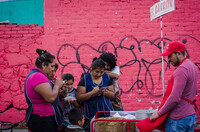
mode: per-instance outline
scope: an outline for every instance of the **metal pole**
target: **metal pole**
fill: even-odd
[[[163,97],[165,93],[165,84],[164,80],[165,82],[164,77],[164,56],[162,56],[162,72],[163,86]],[[162,54],[163,52],[163,33],[162,26],[163,28],[162,21],[162,16],[160,16],[161,22],[160,20],[161,30],[161,40]]]

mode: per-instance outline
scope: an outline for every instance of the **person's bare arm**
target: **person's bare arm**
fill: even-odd
[[[114,79],[118,79],[119,77],[119,75],[115,73],[110,72],[112,71],[107,71],[106,69],[105,73],[111,78]]]
[[[76,108],[80,108],[82,106],[76,101],[78,100],[74,100],[73,103]]]
[[[80,101],[85,101],[89,99],[97,93],[98,93],[99,89],[99,87],[94,87],[93,90],[87,93],[85,92],[86,90],[87,89],[83,86],[78,86],[77,89],[77,100]]]
[[[50,103],[51,103],[57,98],[59,90],[62,86],[63,85],[62,80],[58,79],[55,81],[55,83],[53,89],[52,88],[50,84],[48,83],[44,83],[40,84],[35,87],[35,91],[43,97],[45,101],[49,102]]]

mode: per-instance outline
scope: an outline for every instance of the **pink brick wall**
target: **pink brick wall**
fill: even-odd
[[[150,21],[150,7],[159,0],[86,0],[82,1],[78,0],[61,0],[49,1],[45,0],[45,20],[44,27],[35,25],[0,25],[0,44],[1,55],[0,62],[1,68],[0,72],[1,84],[1,102],[0,113],[1,111],[0,120],[13,120],[17,118],[6,118],[9,116],[2,116],[7,114],[9,110],[14,110],[18,112],[24,112],[26,106],[24,105],[23,86],[24,80],[28,70],[32,67],[36,56],[35,49],[39,47],[47,49],[58,57],[59,69],[56,76],[60,78],[62,74],[67,72],[72,73],[75,77],[75,82],[74,87],[76,87],[82,72],[87,70],[91,63],[93,57],[98,57],[104,51],[108,51],[117,55],[118,63],[121,69],[121,74],[119,82],[124,110],[129,110],[147,109],[151,108],[156,109],[159,105],[162,98],[162,79],[160,49],[160,19]],[[192,61],[199,67],[200,61],[199,57],[200,43],[199,32],[200,24],[199,20],[200,18],[199,12],[200,6],[200,1],[195,0],[191,1],[187,0],[176,0],[175,3],[176,10],[164,16],[163,17],[163,24],[164,42],[167,43],[172,40],[184,41],[187,49],[187,54]],[[165,71],[165,83],[166,85],[174,69],[172,66],[166,68],[165,62],[166,73]],[[23,100],[17,102],[17,98]]]
[[[10,122],[15,123],[24,120],[25,114],[25,110],[27,107],[25,100],[24,93],[24,85],[25,79],[30,68],[34,66],[35,56],[36,58],[35,49],[42,46],[42,40],[41,36],[45,33],[44,32],[43,26],[38,26],[34,24],[30,25],[7,24],[0,24],[0,114],[0,121]]]

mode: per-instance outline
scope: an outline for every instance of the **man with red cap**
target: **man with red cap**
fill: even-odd
[[[185,46],[183,43],[179,42],[172,42],[167,45],[167,47],[166,52],[160,55],[164,56],[168,56],[168,60],[170,61],[173,66],[177,67],[173,73],[168,85],[171,84],[171,85],[167,87],[168,96],[164,96],[165,100],[162,106],[162,107],[159,108],[157,112],[153,113],[150,118],[152,122],[158,119],[167,113],[168,113],[168,116],[166,116],[165,131],[168,132],[194,132],[194,127],[196,123],[197,119],[194,104],[195,106],[195,96],[197,95],[198,91],[198,75],[199,75],[197,67],[185,56]]]

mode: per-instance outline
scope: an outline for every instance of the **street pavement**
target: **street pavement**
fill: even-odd
[[[12,132],[28,132],[28,129],[12,129]],[[11,130],[3,130],[0,132],[11,132]]]

